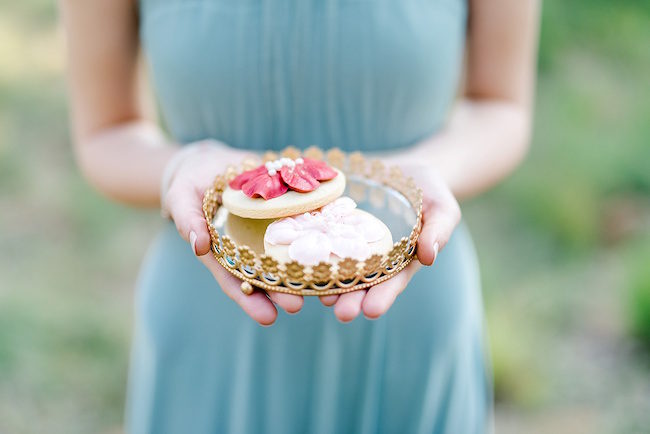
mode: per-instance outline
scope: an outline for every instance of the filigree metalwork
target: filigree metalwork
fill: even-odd
[[[324,156],[324,155],[323,151],[319,148],[315,146],[311,146],[304,151],[303,155],[306,157],[318,160],[323,160]]]
[[[329,164],[339,169],[344,170],[346,156],[341,150],[337,148],[332,148],[334,149],[329,150],[326,155],[326,159]]]
[[[245,161],[238,167],[229,167],[222,173],[216,176],[212,186],[204,193],[203,210],[212,240],[212,252],[219,263],[228,271],[242,280],[241,291],[250,295],[255,287],[265,290],[301,295],[321,295],[339,294],[367,288],[389,279],[399,272],[415,258],[417,241],[422,227],[422,192],[413,180],[395,167],[386,168],[380,161],[369,161],[359,152],[348,155],[338,149],[332,149],[325,153],[317,147],[311,147],[301,154],[296,148],[290,147],[280,153],[268,152],[262,157],[262,161],[277,159],[279,155],[296,158],[302,155],[316,159],[326,159],[331,165],[340,169],[346,173],[369,177],[398,191],[407,199],[415,212],[416,218],[409,236],[400,239],[386,255],[375,254],[363,261],[345,257],[337,263],[322,262],[314,266],[304,266],[295,261],[283,263],[266,254],[257,255],[250,247],[236,244],[230,237],[219,233],[212,223],[220,205],[221,195],[230,179],[246,168],[254,167],[251,159]]]
[[[250,267],[255,267],[255,255],[253,251],[249,247],[244,245],[238,247],[239,255],[240,262],[244,265]]]

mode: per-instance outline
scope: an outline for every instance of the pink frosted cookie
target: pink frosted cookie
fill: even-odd
[[[242,173],[230,181],[222,196],[223,205],[232,213],[241,217],[257,219],[278,218],[298,214],[318,208],[332,201],[341,195],[345,188],[345,177],[343,173],[322,161],[305,158],[298,158],[294,160],[287,158],[281,158]]]
[[[392,236],[385,224],[371,214],[356,208],[356,203],[348,197],[342,197],[324,206],[321,210],[302,214],[277,220],[267,227],[264,238],[264,251],[282,263],[295,260],[305,265],[314,265],[320,262],[330,262],[335,263],[346,257],[362,260],[376,253],[381,254],[387,253],[392,247]]]

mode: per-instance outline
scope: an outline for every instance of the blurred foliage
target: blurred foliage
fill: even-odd
[[[552,394],[553,387],[539,378],[561,377],[551,365],[576,365],[574,375],[579,376],[584,363],[597,365],[599,361],[579,360],[570,352],[560,357],[561,347],[575,340],[589,339],[594,330],[583,330],[580,321],[592,321],[616,334],[615,347],[622,359],[599,375],[612,375],[620,369],[638,373],[636,364],[628,359],[624,322],[633,336],[650,346],[650,248],[635,248],[633,254],[624,255],[640,236],[648,246],[650,225],[650,85],[647,78],[650,70],[650,25],[650,2],[567,1],[546,1],[543,5],[543,25],[541,34],[535,132],[530,156],[521,169],[503,185],[471,204],[468,218],[474,228],[485,277],[488,319],[493,350],[496,395],[500,402],[525,408],[537,406],[541,409],[573,405],[570,399]],[[623,421],[607,420],[596,432],[623,432]],[[586,268],[596,282],[561,283],[563,279],[571,280]],[[592,319],[593,312],[579,313],[585,304],[602,311],[602,318]],[[601,389],[602,394],[623,393],[622,381],[611,390]],[[543,298],[562,300],[560,306]],[[511,228],[518,230],[508,238]],[[607,405],[591,403],[594,408]],[[622,290],[629,281],[629,291]],[[523,251],[527,257],[517,257]]]
[[[633,193],[646,197],[650,192],[650,147],[648,143],[650,124],[647,120],[650,112],[650,88],[646,76],[650,68],[650,56],[646,41],[650,35],[647,24],[650,20],[650,2],[611,2],[599,0],[590,2],[544,1],[542,34],[540,46],[540,68],[535,139],[529,162],[497,194],[505,195],[524,216],[527,222],[554,236],[557,242],[570,253],[576,249],[588,251],[605,238],[603,219],[607,212],[607,198],[624,193]]]
[[[630,258],[628,262],[627,297],[625,306],[626,312],[627,325],[632,336],[636,337],[643,346],[646,351],[650,351],[650,263],[648,260],[650,257],[650,238],[645,238],[629,251]]]
[[[497,403],[517,403],[519,407],[528,408],[538,406],[547,392],[546,386],[541,379],[539,363],[535,356],[535,352],[530,350],[526,343],[525,335],[530,335],[532,331],[519,327],[513,327],[512,321],[513,315],[508,312],[501,312],[499,307],[494,307],[491,312],[489,322],[491,339],[492,367],[494,378],[494,392]]]
[[[543,3],[535,130],[529,158],[515,175],[489,193],[464,205],[464,213],[473,231],[481,260],[495,380],[498,432],[640,432],[650,424],[647,407],[650,378],[647,360],[637,356],[635,341],[650,345],[650,110],[650,49],[650,1],[630,0],[548,0]],[[119,432],[125,389],[132,310],[132,289],[139,261],[158,226],[156,216],[114,205],[93,192],[75,171],[68,136],[61,34],[56,23],[56,4],[50,0],[0,1],[0,228],[0,257],[0,433],[44,432],[61,433]]]

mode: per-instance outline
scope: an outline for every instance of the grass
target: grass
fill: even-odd
[[[495,376],[498,432],[571,432],[634,433],[650,425],[647,406],[650,377],[647,348],[650,344],[649,248],[650,232],[650,87],[647,79],[650,2],[590,0],[567,2],[547,0],[544,5],[534,143],[528,160],[514,176],[493,191],[464,205],[464,213],[474,233],[481,260]],[[0,432],[19,433],[49,432],[54,433],[120,432],[132,317],[132,290],[139,262],[157,227],[158,217],[110,203],[93,192],[75,171],[68,138],[61,37],[56,25],[55,3],[48,0],[0,1],[0,228],[0,256]]]
[[[626,294],[625,313],[626,325],[631,335],[636,337],[642,348],[646,352],[650,351],[650,267],[647,260],[650,256],[650,239],[641,239],[631,246],[627,254],[630,258],[627,262],[627,267]]]

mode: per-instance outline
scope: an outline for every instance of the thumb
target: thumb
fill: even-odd
[[[424,265],[432,265],[438,254],[448,242],[461,217],[460,207],[453,196],[448,199],[425,205],[423,216],[423,225],[421,233],[417,243],[417,253],[419,261]]]
[[[202,256],[210,252],[211,244],[211,240],[209,232],[202,209],[202,198],[191,188],[171,188],[166,199],[166,206],[172,218],[181,237],[189,243],[195,255]]]

